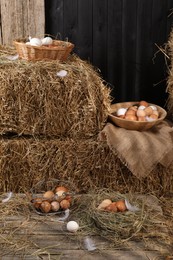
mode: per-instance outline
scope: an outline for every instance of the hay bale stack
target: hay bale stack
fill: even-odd
[[[162,194],[173,192],[173,178],[172,174],[173,168],[173,164],[167,169],[158,165],[149,176],[141,180],[135,177],[120,161],[112,152],[109,148],[106,143],[97,141],[95,138],[84,140],[78,140],[78,142],[72,139],[67,139],[62,140],[58,139],[49,139],[45,138],[39,139],[35,139],[31,137],[12,137],[8,138],[1,137],[0,142],[0,191],[9,191],[22,192],[30,190],[33,187],[41,180],[48,180],[53,178],[70,182],[79,192],[88,192],[97,188],[109,188],[122,193],[129,192],[138,192],[145,193],[149,192]]]
[[[168,97],[167,106],[168,110],[168,114],[173,122],[173,29],[172,32],[171,31],[170,36],[167,44],[168,54],[170,58],[170,66],[169,70],[168,83],[167,81],[168,85],[167,87]]]
[[[103,127],[106,121],[111,102],[109,93],[111,92],[104,83],[95,69],[88,63],[80,59],[74,55],[69,58],[64,64],[57,61],[45,62],[46,61],[34,62],[29,62],[21,60],[8,60],[6,56],[9,50],[1,46],[0,51],[0,135],[9,132],[14,132],[18,134],[56,136],[56,137],[87,138],[97,134]],[[64,77],[57,76],[57,71],[66,70],[68,74]]]

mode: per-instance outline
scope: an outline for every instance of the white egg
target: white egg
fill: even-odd
[[[150,105],[150,106],[155,112],[157,109],[157,107],[153,105]]]
[[[156,120],[152,118],[151,118],[147,116],[145,117],[147,122],[152,122]]]
[[[125,114],[127,110],[127,108],[119,108],[116,113],[118,115],[116,116],[121,116],[125,115]]]
[[[38,46],[38,47],[42,45],[42,41],[38,38],[32,38],[30,41],[30,45],[33,46]]]
[[[53,41],[51,37],[46,37],[41,40],[42,41],[42,45],[50,45],[54,42]]]
[[[143,110],[147,107],[146,106],[142,105],[141,105],[137,108]]]
[[[71,232],[76,232],[79,228],[79,226],[77,222],[75,221],[70,221],[66,224],[68,225],[66,226],[68,231]]]

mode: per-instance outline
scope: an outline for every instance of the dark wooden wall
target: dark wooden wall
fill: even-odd
[[[173,0],[50,0],[45,0],[46,24],[46,33],[57,36],[63,40],[67,39],[75,44],[75,48],[74,52],[78,54],[81,59],[89,60],[92,64],[100,69],[102,77],[111,85],[112,90],[112,94],[116,102],[144,99],[157,104],[164,105],[167,98],[166,89],[167,68],[165,56],[156,45],[161,47],[167,42],[173,21]]]

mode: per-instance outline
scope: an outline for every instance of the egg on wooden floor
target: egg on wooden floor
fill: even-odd
[[[79,228],[79,224],[75,221],[69,221],[66,226],[67,230],[70,232],[76,232]]]

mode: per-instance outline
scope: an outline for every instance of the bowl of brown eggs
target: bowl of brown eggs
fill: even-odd
[[[124,128],[128,130],[133,130],[144,131],[149,129],[163,121],[167,114],[166,110],[165,110],[161,107],[157,105],[149,103],[146,101],[141,101],[137,102],[127,102],[117,103],[112,105],[111,108],[110,114],[108,116],[109,120],[117,126]]]

